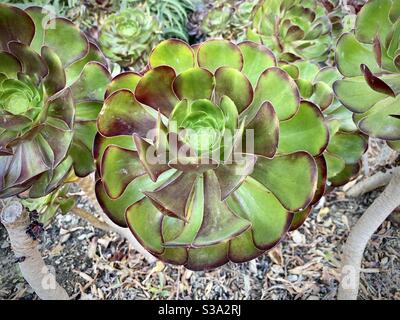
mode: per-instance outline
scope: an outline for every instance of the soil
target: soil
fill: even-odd
[[[67,291],[72,299],[292,299],[327,300],[335,299],[338,285],[338,265],[340,250],[348,234],[350,228],[380,192],[376,190],[357,199],[346,198],[345,194],[341,189],[326,196],[324,204],[315,209],[302,227],[289,235],[278,247],[253,261],[241,264],[230,263],[220,268],[206,272],[193,272],[183,268],[164,264],[160,262],[149,265],[140,254],[129,248],[126,242],[113,233],[106,233],[95,229],[85,221],[71,214],[59,215],[41,236],[40,244],[46,263],[54,268],[59,282]],[[370,241],[364,256],[359,299],[393,299],[400,300],[400,228],[387,220]],[[0,299],[38,299],[22,277],[17,266],[4,228],[0,225]],[[89,211],[94,211],[85,196],[80,196],[79,206]]]

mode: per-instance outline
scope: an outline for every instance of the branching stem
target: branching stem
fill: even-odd
[[[368,242],[374,233],[385,220],[400,204],[400,172],[398,169],[393,171],[392,179],[388,185],[382,193],[372,204],[366,211],[352,229],[346,243],[343,248],[341,276],[342,276],[339,287],[338,296],[339,300],[357,300],[359,286],[361,265],[363,254]]]
[[[16,257],[19,261],[19,266],[22,274],[25,279],[39,297],[44,300],[69,300],[67,292],[56,282],[55,276],[50,267],[46,266],[38,249],[37,241],[33,240],[27,233],[27,229],[30,224],[29,214],[23,208],[20,202],[15,200],[9,200],[4,206],[1,212],[1,221],[7,230],[12,248]]]

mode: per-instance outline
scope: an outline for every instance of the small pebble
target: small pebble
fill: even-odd
[[[294,282],[298,280],[298,276],[296,275],[290,275],[289,274],[288,279],[290,282]]]
[[[79,236],[76,238],[80,241],[82,241],[86,239],[87,237],[87,235],[85,234],[83,234]]]

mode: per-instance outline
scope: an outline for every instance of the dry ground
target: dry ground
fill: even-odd
[[[129,249],[126,243],[113,233],[109,234],[96,230],[84,221],[73,215],[58,216],[53,224],[46,230],[41,239],[42,251],[48,264],[55,268],[58,280],[67,290],[71,297],[78,299],[292,299],[335,299],[338,282],[338,267],[339,251],[351,226],[379,193],[375,191],[355,200],[346,198],[345,193],[339,190],[328,195],[324,205],[314,211],[307,221],[299,230],[292,233],[276,248],[253,262],[241,264],[230,263],[218,269],[207,272],[194,272],[178,267],[158,263],[150,265],[144,261],[141,255]],[[387,220],[372,239],[364,256],[360,295],[361,299],[400,299],[400,228]],[[37,299],[18,271],[4,228],[0,226],[0,299]],[[81,196],[79,205],[88,210],[92,209],[85,198]]]

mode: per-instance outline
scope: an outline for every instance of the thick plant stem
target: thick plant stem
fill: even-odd
[[[374,190],[378,188],[386,186],[390,182],[395,172],[400,172],[400,167],[390,169],[385,172],[379,172],[354,185],[353,187],[348,190],[347,195],[354,198],[366,193]]]
[[[57,282],[54,275],[51,271],[50,267],[46,266],[38,249],[38,244],[27,233],[27,229],[30,224],[29,214],[23,208],[21,204],[17,201],[12,200],[5,205],[1,213],[1,221],[8,233],[13,251],[19,261],[19,266],[22,274],[25,279],[39,297],[44,300],[68,300],[69,297],[67,293]]]
[[[341,276],[341,281],[339,286],[338,297],[339,300],[356,300],[358,293],[360,277],[361,262],[363,257],[363,254],[368,242],[373,234],[391,213],[395,209],[400,205],[400,171],[395,171],[389,184],[383,192],[366,211],[352,229],[346,243],[343,248]]]
[[[123,228],[117,225],[105,214],[100,206],[97,202],[96,196],[94,190],[94,179],[91,175],[83,179],[79,179],[78,183],[83,192],[84,192],[94,206],[96,211],[110,228],[128,241],[135,250],[142,254],[148,263],[154,263],[157,259],[153,256],[145,249],[142,246],[133,235],[128,228]]]

